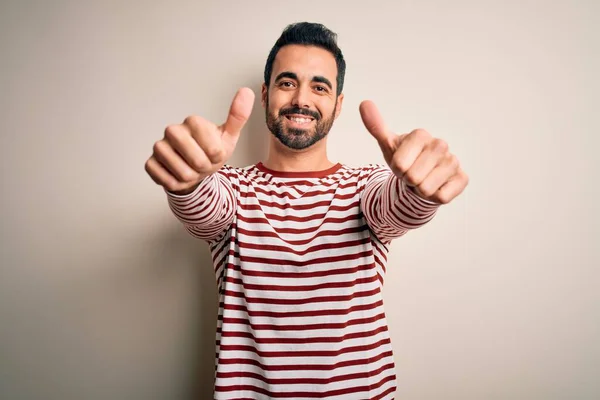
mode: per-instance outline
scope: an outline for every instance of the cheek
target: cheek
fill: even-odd
[[[279,112],[279,108],[274,104],[270,102],[268,103],[267,112],[275,117],[278,117]]]
[[[318,112],[320,113],[323,118],[329,118],[334,114],[335,110],[335,103],[326,102],[322,102],[322,103],[316,105],[317,107]]]
[[[273,114],[278,114],[279,110],[283,107],[285,103],[281,100],[284,100],[282,99],[277,96],[271,95],[267,100],[266,104],[268,112],[269,112]]]

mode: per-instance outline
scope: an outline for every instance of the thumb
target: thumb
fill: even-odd
[[[232,102],[226,122],[222,126],[223,133],[230,135],[232,139],[236,139],[249,118],[254,104],[255,94],[250,88],[240,88],[237,92]]]
[[[366,128],[377,141],[381,144],[386,143],[386,139],[388,138],[389,134],[382,117],[376,105],[371,100],[365,100],[360,104],[359,109],[362,120]]]

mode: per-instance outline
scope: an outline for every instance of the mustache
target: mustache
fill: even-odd
[[[279,113],[280,116],[293,115],[293,114],[310,116],[311,117],[318,121],[319,120],[321,119],[321,115],[318,112],[306,109],[295,107],[290,107],[292,108],[281,109]]]

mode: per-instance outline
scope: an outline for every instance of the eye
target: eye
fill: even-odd
[[[326,93],[328,91],[327,87],[321,85],[317,85],[316,87],[315,85],[315,89],[316,91]]]
[[[279,86],[282,87],[289,88],[293,87],[293,82],[289,81],[284,81],[280,82]]]

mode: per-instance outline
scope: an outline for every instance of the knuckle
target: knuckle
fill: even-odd
[[[205,152],[208,157],[211,161],[216,163],[219,162],[223,161],[224,156],[224,152],[222,148],[216,146],[212,146],[206,149],[205,148]]]
[[[391,169],[395,174],[397,176],[405,181],[405,183],[408,183],[414,186],[414,183],[410,182],[406,179],[406,169],[402,168],[402,166],[396,163],[393,163],[390,167],[392,168]]]
[[[163,186],[168,190],[174,192],[180,189],[180,183],[173,179],[168,179],[164,182]]]
[[[406,161],[404,161],[397,155],[400,153],[395,153],[391,163],[393,167],[403,175],[407,172],[410,166],[411,165],[407,165]]]
[[[204,124],[205,122],[204,118],[201,117],[196,115],[192,115],[187,117],[186,117],[184,121],[184,124],[192,128],[198,128]]]
[[[448,157],[448,162],[450,166],[454,169],[458,169],[460,167],[460,163],[457,156],[453,154],[450,154]]]
[[[434,139],[434,149],[441,152],[445,152],[447,151],[449,147],[447,142],[442,139]]]
[[[414,186],[419,184],[420,183],[420,179],[419,178],[415,172],[409,170],[404,176],[405,181],[410,184]]]
[[[179,125],[170,125],[165,129],[165,133],[164,135],[167,140],[175,140],[179,138],[181,134],[181,126]]]
[[[153,165],[150,159],[149,160],[148,159],[144,165],[144,168],[147,174],[154,179],[155,178],[155,174]]]
[[[198,174],[192,171],[186,169],[186,170],[181,172],[181,178],[186,182],[191,182],[197,179]]]
[[[189,115],[191,116],[187,116],[184,120],[183,123],[187,125],[194,125],[198,118],[198,116],[193,115]]]
[[[154,154],[161,154],[164,150],[165,142],[161,140],[160,140],[156,142],[155,143],[153,146],[153,150]]]
[[[404,174],[406,174],[408,171],[410,167],[410,165],[407,165],[407,162],[401,160],[397,162],[397,168]]]
[[[442,204],[448,204],[451,200],[452,199],[448,195],[443,192],[437,196],[437,201]]]
[[[418,187],[419,190],[422,195],[427,198],[430,198],[435,195],[435,191],[433,190],[429,187],[423,185]]]
[[[203,160],[196,158],[195,158],[190,161],[191,166],[194,170],[199,172],[203,172],[207,171],[211,169],[211,165],[207,160]]]
[[[430,137],[431,135],[425,129],[421,128],[418,128],[412,131],[412,132],[415,136],[423,138]]]
[[[403,173],[400,168],[399,163],[397,160],[393,159],[390,164],[390,168],[394,171],[399,173]]]
[[[442,204],[448,204],[452,199],[451,193],[447,190],[444,190],[444,187],[437,192],[436,197],[436,201],[437,201]]]

